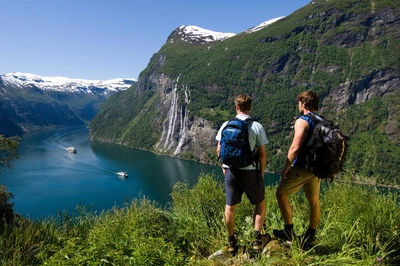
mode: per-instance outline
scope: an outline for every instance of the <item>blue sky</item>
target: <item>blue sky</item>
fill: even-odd
[[[62,76],[72,78],[95,79],[103,80],[115,78],[138,78],[139,74],[147,65],[152,55],[157,52],[166,41],[170,33],[181,25],[192,25],[217,32],[238,33],[271,19],[282,16],[286,16],[309,3],[309,0],[252,0],[248,1],[240,0],[0,0],[0,74],[15,72],[31,73],[43,76]]]

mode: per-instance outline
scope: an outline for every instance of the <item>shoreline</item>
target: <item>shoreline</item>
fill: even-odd
[[[384,184],[378,184],[370,182],[362,181],[353,181],[337,179],[336,181],[338,182],[347,183],[363,185],[375,186],[377,187],[388,188],[400,190],[400,186]]]

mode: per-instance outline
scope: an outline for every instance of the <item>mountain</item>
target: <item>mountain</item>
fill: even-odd
[[[170,43],[173,43],[174,41],[173,37],[176,36],[182,41],[190,43],[199,43],[203,44],[216,41],[220,41],[233,36],[236,34],[232,33],[223,33],[209,30],[205,29],[195,26],[185,26],[183,25],[179,27],[168,37]]]
[[[22,89],[27,87],[34,86],[42,90],[77,93],[93,93],[106,95],[120,90],[124,90],[128,88],[138,80],[131,78],[126,79],[118,78],[104,81],[100,80],[73,79],[65,77],[59,77],[39,76],[34,74],[14,72],[0,76],[0,78],[4,85],[22,88]]]
[[[168,38],[168,42],[173,43],[176,37],[182,41],[190,43],[206,44],[211,42],[222,41],[225,39],[232,37],[236,35],[235,33],[225,33],[209,30],[196,26],[190,26],[182,25],[172,32]],[[253,27],[242,32],[243,33],[251,33],[260,30],[277,21],[285,17],[279,17],[261,23]]]
[[[96,80],[72,79],[64,77],[48,77],[25,73],[15,73],[0,75],[0,122],[0,134],[7,136],[19,135],[25,132],[29,132],[54,127],[77,125],[88,123],[96,114],[99,110],[100,105],[111,95],[119,91],[128,89],[131,85],[135,83],[137,79],[115,79],[102,81]]]
[[[268,170],[279,172],[292,139],[293,124],[297,116],[296,96],[302,91],[312,89],[320,94],[321,100],[319,113],[337,124],[351,139],[345,162],[345,169],[353,174],[354,178],[367,177],[377,182],[400,182],[400,130],[400,93],[400,6],[392,1],[382,0],[315,0],[289,15],[259,30],[241,33],[224,39],[207,42],[203,40],[191,42],[181,37],[179,28],[173,31],[159,51],[153,55],[147,67],[141,73],[137,83],[127,90],[116,93],[105,102],[90,124],[90,139],[107,141],[181,158],[208,163],[216,163],[215,146],[215,135],[222,122],[234,116],[235,112],[233,104],[234,97],[240,93],[247,93],[253,97],[252,116],[264,125],[270,141],[268,145]]]

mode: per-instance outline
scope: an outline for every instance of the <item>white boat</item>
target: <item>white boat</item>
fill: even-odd
[[[77,153],[76,148],[72,147],[68,147],[67,150],[71,153],[76,153],[76,151]]]
[[[128,177],[128,173],[126,172],[120,171],[122,172],[117,172],[117,175],[121,177],[125,177],[124,178]]]

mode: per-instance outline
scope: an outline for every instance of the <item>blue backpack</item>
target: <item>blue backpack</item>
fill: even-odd
[[[239,168],[251,165],[256,161],[256,156],[255,152],[251,150],[249,142],[248,124],[252,119],[241,120],[237,118],[235,118],[228,121],[228,122],[222,131],[220,144],[221,144],[220,156],[219,158],[223,164],[227,165],[230,167]]]

